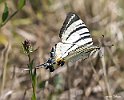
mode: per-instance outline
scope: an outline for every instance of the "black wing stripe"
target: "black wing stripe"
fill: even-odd
[[[70,14],[69,12],[65,20],[61,29],[60,28],[60,32],[59,36],[61,39],[62,35],[72,23],[80,19],[79,16],[78,16],[74,13],[70,12]]]
[[[85,46],[86,44],[86,46],[94,43],[91,41],[89,42],[88,42],[85,44],[81,46]],[[67,53],[70,49],[76,45],[77,44],[73,44],[70,48],[69,47],[65,53]],[[79,48],[79,47],[78,46],[78,48]],[[76,49],[77,49],[77,48],[76,47]]]
[[[85,33],[81,33],[80,35],[89,34],[91,33],[88,32],[83,32]]]
[[[84,36],[72,43],[76,43],[83,39],[83,40],[87,38],[91,38],[90,35],[90,34],[86,36]]]
[[[69,47],[65,53],[69,51],[68,50],[69,50],[76,44],[72,44],[72,46],[70,48]]]
[[[82,46],[85,46],[86,44],[86,46],[90,44],[94,44],[93,43],[92,41],[88,42]]]
[[[70,33],[66,39],[66,40],[75,32],[84,28],[88,28],[85,26],[80,26],[78,27]]]
[[[74,43],[76,43],[83,39],[90,38],[90,35],[82,37],[81,38],[74,42],[73,43],[75,44],[71,44],[73,45],[69,48],[67,50],[65,53],[69,50],[75,45],[77,45]],[[82,46],[90,44],[93,42],[91,41],[86,43]]]
[[[69,13],[66,20],[65,21],[66,29],[72,24],[78,20],[79,20],[79,17],[72,13]],[[67,23],[67,24],[66,25],[66,23]]]

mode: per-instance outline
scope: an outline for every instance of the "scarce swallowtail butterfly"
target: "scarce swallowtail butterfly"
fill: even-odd
[[[75,60],[75,61],[81,58],[84,59],[88,58],[89,57],[91,53],[95,52],[100,49],[100,47],[93,45],[93,42],[89,31],[85,24],[79,17],[79,16],[74,13],[68,13],[66,18],[60,31],[59,36],[61,40],[61,42],[57,43],[52,49],[50,53],[50,57],[47,61],[47,62],[41,65],[36,66],[38,67],[43,65],[46,69],[50,69],[51,72],[59,66],[63,66],[65,63],[66,62],[71,60]]]

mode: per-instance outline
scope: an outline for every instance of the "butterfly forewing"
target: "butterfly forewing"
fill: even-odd
[[[74,22],[80,19],[78,16],[72,15],[75,14],[71,12],[69,13],[68,13],[66,18],[61,29],[60,28],[60,32],[59,37],[61,38],[63,33],[65,33],[65,32],[70,25]]]
[[[63,43],[67,43],[76,44],[80,46],[81,45],[83,45],[90,42],[90,45],[94,44],[92,43],[92,39],[91,37],[88,29],[82,20],[74,13],[69,13],[67,16],[67,17],[60,31],[60,35],[59,35],[62,40]]]

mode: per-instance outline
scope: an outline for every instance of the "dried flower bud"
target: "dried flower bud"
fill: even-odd
[[[27,54],[28,54],[34,51],[32,49],[31,42],[29,40],[25,40],[23,44],[22,42],[24,50]]]

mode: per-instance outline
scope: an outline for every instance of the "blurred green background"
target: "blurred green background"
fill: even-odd
[[[27,68],[28,58],[24,53],[22,47],[22,42],[26,39],[30,40],[34,49],[39,49],[33,53],[33,57],[36,65],[40,64],[44,62],[48,59],[51,47],[55,45],[60,39],[58,35],[64,21],[68,12],[74,12],[79,15],[81,19],[85,22],[92,35],[94,43],[99,46],[99,41],[104,34],[104,40],[106,44],[112,44],[115,46],[109,47],[105,47],[105,63],[107,72],[108,82],[110,86],[111,93],[113,97],[113,100],[124,100],[124,52],[124,38],[123,34],[124,30],[124,0],[26,0],[26,3],[23,5],[19,4],[19,0],[0,0],[0,100],[31,100],[32,90],[31,81],[29,76],[28,71],[23,71],[24,68]],[[37,70],[37,100],[109,100],[107,88],[104,81],[103,69],[100,61],[98,56],[92,60],[78,61],[74,63],[70,63],[66,64],[62,67],[57,69],[55,72],[51,73],[49,71],[42,68]],[[2,25],[5,20],[11,16],[13,16],[3,25]],[[5,12],[4,17],[2,16]],[[69,66],[67,69],[67,65]]]

